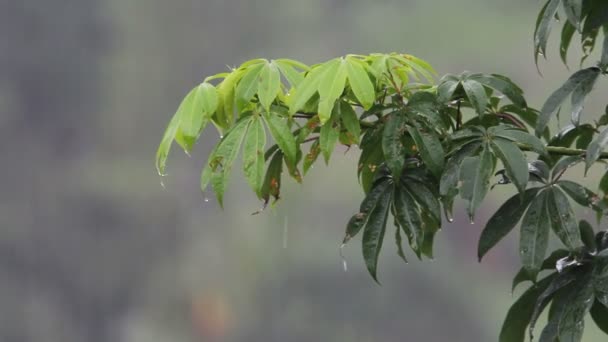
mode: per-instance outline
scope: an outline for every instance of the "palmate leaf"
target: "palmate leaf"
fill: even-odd
[[[266,143],[266,134],[260,116],[255,116],[252,120],[244,141],[243,156],[243,163],[244,173],[249,184],[253,190],[258,196],[260,199],[262,196],[262,188],[264,180],[264,168],[265,164],[264,155],[264,151]]]
[[[404,166],[405,158],[404,147],[401,139],[406,129],[406,120],[405,113],[399,111],[395,111],[387,116],[387,118],[383,132],[382,139],[382,148],[386,164],[391,171],[395,179],[399,179]]]
[[[288,164],[295,167],[298,149],[296,143],[295,138],[288,126],[283,120],[283,118],[275,113],[264,113],[263,118],[273,138],[283,153]]]
[[[407,126],[407,130],[414,141],[422,159],[425,164],[432,173],[437,176],[440,176],[442,172],[445,158],[445,153],[441,142],[436,134],[432,131],[428,129],[423,129],[421,125],[413,121],[412,124]]]
[[[589,68],[580,70],[574,73],[560,88],[553,92],[543,105],[535,130],[537,136],[541,135],[545,129],[550,119],[554,116],[565,100],[571,94],[576,95],[576,97],[573,96],[573,103],[581,103],[589,91],[585,92],[588,88],[590,91],[590,84],[592,86],[601,70],[596,67],[591,67]],[[582,90],[577,90],[580,86]]]
[[[558,9],[561,0],[548,0],[543,7],[540,12],[537,19],[534,35],[535,58],[535,62],[537,65],[538,55],[546,55],[546,48],[549,36],[551,29],[551,24],[554,17]]]
[[[240,79],[236,88],[235,93],[237,105],[237,109],[241,112],[255,95],[258,91],[259,83],[259,77],[262,70],[266,64],[264,60],[260,61],[260,62],[249,65],[245,68],[241,66],[244,70],[242,78]]]
[[[364,62],[349,55],[346,59],[346,68],[348,80],[348,83],[355,96],[365,110],[370,109],[374,102],[376,96],[374,86],[367,72],[363,66]]]
[[[340,134],[340,106],[337,105],[332,112],[330,119],[321,127],[319,141],[321,150],[325,161],[327,165],[337,142]]]
[[[368,270],[370,274],[377,283],[377,271],[378,259],[382,246],[386,228],[392,198],[392,194],[389,190],[384,196],[380,198],[373,210],[370,212],[364,229],[362,241],[363,256]]]
[[[499,342],[525,342],[526,330],[533,315],[537,298],[540,296],[551,283],[555,277],[555,274],[552,274],[538,282],[538,284],[532,286],[525,292],[521,296],[511,307],[508,312],[504,322],[502,326],[499,338]]]
[[[586,155],[585,160],[585,165],[587,171],[599,157],[601,153],[606,147],[608,144],[608,128],[604,128],[598,135],[588,146]]]
[[[481,235],[478,245],[478,257],[480,261],[487,252],[492,248],[501,240],[515,227],[530,204],[535,198],[541,188],[532,188],[525,191],[523,198],[519,195],[515,195],[502,204],[501,206],[488,221]]]
[[[518,143],[527,145],[535,152],[541,155],[547,154],[545,145],[542,141],[535,136],[521,130],[508,127],[498,127],[491,133],[496,136],[502,138]]]
[[[508,177],[515,185],[520,193],[523,195],[529,179],[528,164],[525,156],[523,153],[512,141],[498,137],[496,137],[491,141],[490,145],[494,154],[500,159],[505,167]]]
[[[346,63],[344,59],[338,58],[327,62],[327,68],[319,82],[318,91],[320,96],[318,112],[319,118],[322,125],[329,120],[336,101],[344,91],[347,76]]]
[[[474,80],[480,83],[498,91],[504,95],[515,105],[521,108],[526,108],[527,106],[525,98],[523,96],[523,90],[520,88],[508,78],[504,76],[495,74],[471,74],[468,79]]]
[[[473,221],[475,212],[485,197],[489,189],[490,178],[493,173],[494,167],[494,162],[493,157],[487,146],[484,146],[482,151],[479,156],[473,157],[466,157],[463,161],[460,170],[460,177],[462,184],[460,192],[461,197],[469,202],[467,210],[470,220]]]
[[[527,271],[531,278],[535,278],[537,274],[540,270],[546,254],[549,237],[550,224],[549,212],[547,208],[547,191],[541,191],[531,203],[522,221],[521,228],[519,250],[523,268]]]

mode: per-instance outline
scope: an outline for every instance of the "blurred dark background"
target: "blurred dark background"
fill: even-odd
[[[436,261],[402,263],[396,256],[394,243],[387,239],[380,269],[381,286],[377,286],[365,272],[357,240],[344,249],[349,271],[344,271],[338,249],[347,218],[355,212],[362,195],[356,180],[355,166],[358,150],[337,154],[329,168],[319,163],[301,186],[286,180],[282,203],[258,216],[250,216],[260,205],[238,175],[232,183],[222,212],[210,194],[201,194],[198,184],[199,170],[218,134],[208,130],[190,159],[175,148],[162,188],[152,160],[165,125],[186,92],[205,77],[254,57],[287,57],[313,63],[346,53],[407,52],[430,61],[441,74],[466,70],[509,74],[525,90],[536,108],[569,73],[561,63],[553,40],[549,62],[541,62],[544,79],[534,69],[531,45],[533,26],[540,4],[534,1],[462,0],[457,1],[235,0],[53,0],[0,0],[0,244],[0,341],[7,342],[305,341],[494,341],[511,300],[510,279],[517,269],[516,234],[493,251],[483,264],[476,263],[476,245],[480,230],[499,202],[514,192],[509,186],[494,192],[474,226],[461,216],[437,237]],[[600,113],[606,87],[598,87],[587,107],[588,118]],[[603,341],[591,323],[585,341]],[[576,68],[575,52],[570,66]]]

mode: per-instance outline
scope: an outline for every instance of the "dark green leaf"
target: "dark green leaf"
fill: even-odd
[[[370,213],[364,229],[362,243],[363,255],[368,271],[375,281],[378,282],[377,275],[377,270],[378,258],[381,250],[386,227],[392,196],[392,192],[387,192],[380,198],[375,207]]]
[[[408,263],[407,259],[404,253],[401,234],[401,229],[398,224],[397,226],[396,224],[395,235],[395,239],[398,250],[397,253],[400,258],[406,263]]]
[[[395,179],[399,179],[403,169],[405,160],[405,153],[403,144],[401,140],[406,128],[405,124],[406,120],[404,113],[400,112],[394,112],[389,114],[385,123],[382,140],[382,147],[386,164],[391,171]]]
[[[399,224],[406,234],[408,238],[410,246],[416,253],[419,259],[424,238],[422,228],[423,224],[420,212],[413,198],[403,186],[395,188],[394,201],[395,220]]]
[[[526,329],[533,314],[537,298],[549,285],[553,280],[556,275],[550,275],[531,287],[513,304],[509,310],[501,330],[499,340],[501,342],[525,342]]]
[[[579,223],[579,230],[581,235],[581,239],[586,247],[591,251],[596,251],[597,248],[595,238],[595,233],[593,228],[590,223],[584,220],[580,220]]]
[[[449,78],[446,76],[451,76],[455,78],[455,76],[451,75],[445,75],[440,82],[438,86],[437,92],[439,101],[443,103],[450,101],[456,89],[460,83],[458,79]]]
[[[608,144],[608,128],[603,129],[599,135],[591,142],[587,149],[586,158],[585,163],[586,161],[586,169],[587,171],[600,156],[602,152]]]
[[[485,109],[488,103],[488,99],[484,88],[482,84],[475,80],[471,79],[465,79],[461,83],[468,99],[471,104],[476,111],[480,116],[485,113]]]
[[[422,206],[422,210],[429,214],[429,216],[436,224],[441,225],[441,209],[440,204],[438,200],[438,196],[432,191],[428,187],[429,184],[417,181],[410,181],[407,179],[403,181],[403,185],[407,188],[416,201]]]
[[[266,134],[260,118],[258,117],[254,117],[251,123],[244,141],[243,156],[243,164],[245,176],[255,193],[260,197],[264,179],[264,169],[265,163],[264,156],[264,152],[266,141]]]
[[[550,171],[548,166],[544,161],[540,160],[535,160],[531,162],[530,162],[528,166],[528,169],[530,173],[535,175],[539,178],[543,180],[548,180],[550,176]]]
[[[280,116],[274,113],[264,113],[263,117],[270,132],[273,138],[285,156],[287,162],[292,165],[296,165],[297,149],[295,138],[288,126]]]
[[[340,111],[339,106],[335,106],[332,113],[331,118],[321,127],[320,132],[320,139],[319,137],[320,147],[326,164],[328,163],[332,153],[338,140],[340,133],[340,128],[339,117]]]
[[[583,186],[577,183],[567,180],[560,180],[557,184],[576,202],[582,206],[587,207],[591,207],[599,200],[599,196]]]
[[[600,70],[596,67],[592,67],[586,69],[580,70],[574,73],[560,88],[553,92],[543,105],[535,130],[537,136],[541,135],[545,129],[549,121],[561,106],[564,100],[582,84],[589,82],[589,80],[596,77]]]
[[[421,215],[423,222],[423,241],[421,246],[421,250],[422,254],[426,256],[432,260],[434,257],[433,247],[434,243],[434,238],[439,229],[438,225],[427,213],[423,211]]]
[[[597,72],[589,74],[590,76],[581,81],[579,85],[573,90],[571,98],[572,110],[571,108],[572,113],[571,116],[572,122],[578,125],[580,122],[580,115],[583,109],[583,103],[586,97],[591,91],[596,82],[598,77],[600,74],[599,69],[596,68]]]
[[[370,191],[362,202],[358,213],[352,216],[347,225],[346,233],[343,242],[344,243],[348,242],[352,238],[357,235],[359,231],[363,228],[369,219],[369,215],[383,197],[389,196],[388,191],[392,189],[391,184],[388,180],[384,180],[384,181],[377,183]]]
[[[493,166],[494,162],[491,154],[488,148],[484,147],[479,157],[468,157],[463,160],[460,170],[460,178],[462,182],[461,193],[461,197],[469,202],[468,209],[468,214],[471,221],[474,219],[474,214],[489,190],[489,186],[490,178],[493,173]]]
[[[508,98],[516,105],[522,108],[528,107],[527,106],[525,99],[520,88],[512,82],[509,78],[499,75],[472,74],[469,78],[478,81],[478,82],[496,90],[497,90]]]
[[[541,270],[555,270],[558,260],[568,257],[569,253],[567,250],[560,249],[551,253],[551,255],[544,260],[542,265]],[[513,280],[512,287],[513,292],[520,283],[527,281],[536,282],[536,276],[530,276],[527,271],[523,268],[521,268]]]
[[[546,201],[547,199],[547,191],[542,191],[531,203],[522,221],[521,228],[519,249],[523,267],[527,272],[534,279],[536,275],[540,270],[545,257],[548,244],[550,227]]]
[[[608,171],[606,171],[602,177],[600,181],[599,188],[604,194],[608,194]]]
[[[455,141],[465,139],[469,140],[473,140],[477,138],[481,138],[486,130],[483,130],[478,127],[465,127],[463,128],[458,130],[453,133],[450,137],[451,140]]]
[[[552,20],[558,9],[561,0],[548,0],[540,12],[538,17],[534,34],[535,60],[537,65],[537,61],[538,55],[545,55],[548,38],[550,33]]]
[[[596,324],[604,333],[608,334],[608,307],[604,306],[600,302],[596,300],[590,310],[590,314],[593,320]]]
[[[583,161],[583,156],[568,156],[561,158],[555,165],[552,170],[552,178],[555,179],[559,176],[567,169]]]
[[[439,176],[443,170],[445,154],[438,136],[432,131],[422,129],[420,125],[414,123],[414,126],[407,126],[408,131],[416,144],[418,150],[423,161],[427,167],[434,175]]]
[[[498,137],[504,138],[509,140],[515,142],[527,145],[535,152],[541,154],[546,154],[546,149],[544,144],[541,140],[534,136],[526,132],[516,129],[505,129],[503,130],[499,130],[494,134]]]
[[[576,29],[570,22],[565,22],[561,34],[560,52],[560,56],[563,62],[563,63],[567,65],[567,53],[573,36]]]
[[[520,220],[526,210],[541,188],[532,188],[526,190],[523,198],[519,195],[515,195],[502,204],[501,206],[488,221],[481,235],[478,245],[478,257],[480,261],[487,252],[492,248],[514,228]]]
[[[582,10],[582,0],[562,0],[563,4],[564,10],[568,19],[569,23],[578,30],[580,31],[580,27]]]
[[[525,156],[521,150],[511,141],[497,137],[490,142],[494,153],[502,162],[507,172],[508,177],[515,185],[520,193],[524,192],[529,179],[528,164]]]
[[[575,215],[565,194],[558,187],[552,187],[547,196],[547,203],[550,220],[546,220],[551,223],[551,227],[556,234],[569,250],[574,250],[577,248],[582,246],[582,243]]]
[[[608,66],[608,25],[604,25],[604,37],[602,53],[600,63],[600,65],[605,71]]]
[[[460,170],[462,162],[465,158],[472,155],[477,152],[482,143],[478,141],[474,141],[463,146],[452,155],[446,164],[446,165],[440,180],[440,192],[446,213],[451,215],[453,199],[458,192],[456,188],[458,181],[460,178]]]

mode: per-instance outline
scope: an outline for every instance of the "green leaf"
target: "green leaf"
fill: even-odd
[[[346,68],[349,85],[355,96],[364,108],[366,110],[370,109],[375,100],[375,90],[367,72],[359,62],[353,58],[346,58]]]
[[[536,65],[538,56],[539,55],[546,55],[546,49],[548,38],[550,33],[552,20],[558,9],[561,0],[548,0],[540,12],[538,17],[534,34],[535,60]]]
[[[264,113],[263,117],[270,132],[273,138],[285,156],[287,162],[292,165],[296,165],[297,149],[297,145],[293,134],[288,126],[278,114],[272,113]]]
[[[576,90],[582,84],[588,83],[590,79],[595,78],[600,71],[598,67],[590,67],[592,68],[583,69],[576,72],[559,88],[551,94],[551,96],[547,99],[542,108],[535,130],[537,136],[541,136],[549,121],[561,106],[566,97]]]
[[[608,307],[604,306],[600,302],[596,300],[590,310],[590,314],[593,320],[596,324],[604,333],[608,334]]]
[[[395,239],[398,250],[397,253],[400,258],[406,263],[408,263],[407,259],[404,252],[403,247],[401,233],[401,228],[397,225],[396,224],[395,235]]]
[[[391,171],[395,179],[399,179],[404,166],[405,158],[404,147],[401,138],[405,131],[406,118],[403,112],[393,112],[387,116],[383,132],[382,141],[382,148],[386,164]]]
[[[342,123],[343,127],[347,130],[347,132],[351,137],[353,142],[359,144],[361,133],[361,128],[359,120],[356,113],[353,109],[347,102],[341,101],[339,105],[340,116]]]
[[[571,113],[572,122],[578,125],[580,122],[580,115],[583,109],[583,103],[586,97],[591,91],[596,82],[600,72],[599,68],[597,68],[597,72],[591,73],[589,77],[584,79],[577,87],[573,90],[571,98],[572,110],[571,108],[572,115]]]
[[[599,196],[583,186],[577,183],[567,180],[560,180],[557,184],[577,203],[584,207],[591,207],[599,200]]]
[[[284,59],[279,59],[274,61],[275,65],[279,68],[280,71],[290,84],[293,87],[297,87],[304,79],[304,75],[296,70],[292,64],[288,62]],[[307,70],[309,68],[302,64],[302,66],[307,68],[302,68],[303,70]]]
[[[518,190],[522,195],[527,185],[529,176],[528,165],[525,155],[521,151],[514,143],[508,140],[499,138],[497,137],[490,142],[494,153],[502,162],[505,167],[509,179],[514,183]]]
[[[608,144],[608,128],[604,128],[598,135],[590,144],[587,149],[586,158],[585,163],[586,161],[586,169],[587,171],[600,156],[602,151],[605,149]]]
[[[608,66],[608,25],[604,25],[604,37],[602,53],[600,62],[600,66],[605,70]]]
[[[310,148],[309,152],[307,154],[304,159],[303,166],[303,171],[305,175],[317,159],[321,151],[319,140],[315,140],[317,141],[314,141]]]
[[[387,179],[385,179],[374,185],[360,205],[359,212],[351,217],[347,225],[345,236],[343,240],[344,244],[357,235],[360,230],[367,224],[370,214],[382,199],[386,197],[390,197],[390,192],[392,189],[391,182]]]
[[[520,241],[519,250],[523,268],[525,269],[532,278],[535,278],[541,267],[546,254],[548,243],[550,226],[549,221],[550,219],[546,204],[547,192],[543,191],[532,201],[522,221],[520,236]]]
[[[346,67],[346,62],[340,57],[329,62],[326,70],[320,80],[318,88],[320,99],[318,113],[321,124],[324,124],[330,117],[336,101],[340,96],[344,90],[347,76]]]
[[[235,96],[237,83],[240,79],[244,71],[245,70],[237,69],[229,73],[217,87],[218,95],[218,107],[215,115],[216,123],[223,131],[229,129],[234,120],[234,114]]]
[[[237,101],[237,105],[241,108],[254,97],[254,96],[258,91],[259,82],[258,79],[262,70],[266,64],[264,62],[259,64],[254,64],[248,67],[239,82],[236,88],[235,94]]]
[[[551,227],[556,234],[568,249],[572,251],[582,246],[582,243],[575,215],[565,194],[558,187],[552,187],[547,196],[547,202],[550,219]]]
[[[566,156],[557,161],[557,162],[553,168],[551,174],[552,172],[552,178],[555,179],[560,175],[567,169],[583,161],[583,156]]]
[[[445,168],[441,176],[439,190],[446,213],[451,216],[453,200],[458,192],[456,188],[458,181],[460,178],[460,169],[463,159],[477,152],[482,143],[478,141],[474,141],[463,146],[452,155],[446,164]]]
[[[486,130],[481,130],[477,127],[464,127],[454,132],[450,137],[451,140],[454,141],[465,139],[469,140],[473,140],[477,138],[481,138]]]
[[[566,22],[563,27],[561,34],[560,51],[560,56],[563,62],[563,63],[567,65],[567,53],[574,34],[576,29],[570,22]]]
[[[471,104],[476,111],[480,116],[484,114],[488,103],[488,99],[484,88],[482,84],[475,80],[469,79],[465,79],[461,83],[468,99]]]
[[[417,114],[427,119],[430,124],[440,130],[447,130],[449,126],[449,118],[444,118],[440,112],[441,107],[437,99],[436,95],[428,92],[421,91],[413,94],[412,96],[408,98],[407,107],[409,111]]]
[[[535,136],[523,131],[516,129],[506,129],[504,130],[500,130],[495,133],[496,136],[507,139],[514,142],[524,144],[529,146],[535,152],[542,155],[547,154],[546,150],[545,145],[542,141]]]
[[[579,230],[581,235],[581,239],[586,247],[591,251],[596,251],[597,247],[595,239],[595,233],[593,228],[590,223],[584,220],[580,220],[579,223]]]
[[[176,115],[180,116],[179,123],[179,129],[186,143],[182,146],[186,151],[190,151],[200,132],[204,128],[215,111],[218,104],[218,98],[216,89],[211,84],[203,83],[193,89],[183,100],[178,109]]]
[[[272,158],[269,163],[264,180],[261,193],[265,203],[268,203],[271,196],[275,198],[275,201],[279,199],[280,196],[281,178],[283,162],[283,154],[279,151],[272,156]]]
[[[519,195],[515,195],[502,204],[501,206],[488,221],[481,235],[478,245],[478,258],[480,262],[487,252],[491,249],[511,231],[517,224],[526,210],[541,188],[532,188],[525,191],[523,198]]]
[[[499,341],[502,342],[525,342],[526,329],[533,314],[536,302],[536,300],[540,295],[549,285],[556,275],[551,275],[539,281],[539,283],[529,288],[510,308],[503,324],[500,334]]]
[[[166,167],[166,161],[171,148],[171,146],[179,127],[180,116],[176,113],[172,118],[169,123],[164,133],[159,146],[156,153],[156,165],[157,171],[160,176],[164,175]]]
[[[441,79],[437,90],[438,98],[440,102],[445,103],[451,100],[452,96],[457,88],[460,84],[459,80],[456,76],[452,75],[446,75]]]
[[[264,180],[264,168],[265,164],[264,155],[264,151],[266,143],[266,134],[260,118],[258,117],[254,117],[251,123],[244,141],[243,156],[243,164],[245,176],[255,193],[261,198],[262,196],[262,188]]]
[[[332,153],[338,140],[340,132],[339,115],[339,106],[335,106],[332,114],[330,119],[321,127],[320,132],[320,137],[319,139],[321,151],[322,151],[326,164],[328,163]]]
[[[580,27],[582,10],[582,0],[562,0],[563,7],[569,22],[575,28],[580,31]]]
[[[438,224],[433,220],[432,220],[426,212],[422,212],[421,216],[423,220],[423,240],[422,244],[421,249],[422,254],[426,256],[432,260],[434,257],[433,247],[434,243],[434,238],[439,229]]]
[[[213,187],[220,206],[223,207],[223,200],[224,190],[226,189],[231,170],[253,117],[248,117],[242,119],[226,133],[224,137],[217,146],[216,150],[211,154],[208,161],[203,170],[201,177],[201,189],[204,191],[210,180]]]
[[[527,107],[526,101],[522,94],[524,92],[508,78],[500,75],[473,74],[468,77],[468,79],[472,79],[493,89],[497,90],[508,98],[517,106],[523,108]]]
[[[422,129],[422,127],[416,123],[413,123],[413,126],[407,126],[408,131],[415,143],[423,161],[429,170],[436,176],[440,176],[443,170],[445,154],[440,140],[434,132]]]
[[[302,81],[298,85],[290,99],[290,114],[293,114],[304,107],[307,103],[317,92],[318,87],[322,76],[327,66],[323,65],[310,71]]]
[[[265,63],[258,77],[258,91],[257,91],[261,106],[267,111],[270,111],[270,106],[277,96],[280,90],[281,86],[280,72],[276,65],[273,61],[272,63]]]
[[[368,271],[375,281],[378,282],[377,275],[377,270],[378,258],[381,250],[385,232],[392,196],[391,192],[387,192],[384,196],[380,198],[375,207],[370,213],[363,232],[362,245],[363,255]]]
[[[461,193],[462,198],[469,201],[468,210],[468,214],[471,221],[473,221],[475,212],[488,192],[490,180],[494,168],[492,155],[487,147],[485,146],[480,155],[476,157],[468,157],[463,160],[460,170],[460,178],[462,182]]]
[[[569,252],[566,250],[560,249],[551,253],[551,255],[545,259],[542,265],[541,270],[555,270],[557,261],[564,258],[569,257]],[[521,268],[513,280],[512,287],[512,291],[521,283],[527,281],[536,282],[536,276],[532,277],[528,273],[524,268]]]
[[[420,212],[413,197],[408,193],[408,189],[401,186],[395,187],[394,200],[394,208],[395,220],[404,231],[408,237],[409,243],[412,249],[420,259],[422,245],[424,241],[424,238],[422,226],[423,224]]]
[[[441,208],[440,204],[438,200],[438,196],[428,187],[429,183],[424,183],[416,180],[412,181],[406,177],[402,182],[405,187],[409,190],[409,192],[414,198],[421,206],[422,208],[437,225],[441,225]]]

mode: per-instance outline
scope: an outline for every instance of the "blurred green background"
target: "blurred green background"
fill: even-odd
[[[525,89],[531,104],[537,107],[570,73],[559,61],[556,43],[553,39],[548,62],[541,62],[544,79],[534,69],[531,44],[534,21],[540,4],[534,1],[464,0],[455,1],[389,0],[368,1],[228,0],[8,0],[0,2],[0,149],[2,157],[0,187],[0,341],[90,342],[223,341],[495,341],[507,308],[513,300],[509,281],[518,268],[515,232],[479,265],[476,260],[476,244],[482,226],[500,201],[515,192],[510,186],[495,190],[473,226],[461,215],[437,237],[436,261],[401,263],[392,240],[387,239],[380,267],[380,287],[365,272],[358,238],[343,250],[349,269],[345,273],[338,250],[347,220],[357,209],[362,196],[356,177],[357,148],[336,156],[329,168],[319,163],[301,185],[286,180],[281,203],[257,216],[249,215],[261,206],[238,175],[231,183],[223,212],[210,194],[201,194],[198,183],[200,169],[218,135],[210,129],[206,131],[191,158],[175,148],[162,188],[152,160],[164,127],[185,93],[205,77],[254,57],[287,57],[313,63],[347,53],[408,52],[431,62],[441,74],[466,70],[507,74]],[[607,87],[597,87],[586,108],[587,118],[599,116]],[[584,341],[605,341],[591,323]],[[572,170],[571,177],[582,177],[582,170]],[[576,52],[572,52],[571,67],[576,68]]]

